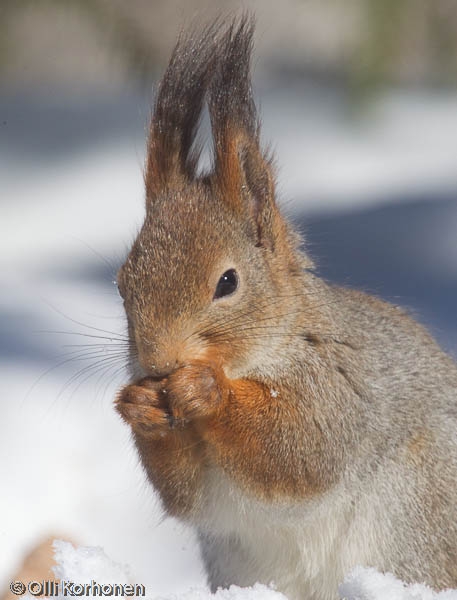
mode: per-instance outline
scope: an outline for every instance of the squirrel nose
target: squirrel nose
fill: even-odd
[[[146,376],[159,379],[169,376],[178,366],[178,362],[176,352],[174,348],[174,344],[160,344],[147,342],[143,336],[136,336],[137,355],[138,361],[145,375]]]
[[[162,379],[168,376],[176,369],[177,365],[177,361],[169,361],[159,364],[152,364],[148,362],[147,364],[142,364],[142,367],[149,377],[160,379]]]
[[[153,339],[149,339],[145,333],[140,329],[135,330],[135,338],[138,362],[145,375],[152,378],[161,379],[171,375],[182,363],[183,356],[182,351],[182,344],[180,341],[181,336],[177,334],[174,335],[169,332],[158,332]]]

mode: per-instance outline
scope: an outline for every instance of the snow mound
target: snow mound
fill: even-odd
[[[346,578],[343,584],[339,585],[339,594],[341,599],[348,600],[457,600],[457,590],[448,590],[440,592],[436,592],[425,585],[419,584],[414,584],[408,585],[396,578],[390,573],[383,574],[372,568],[367,568],[357,567]]]
[[[339,599],[344,600],[457,600],[457,590],[435,591],[425,585],[419,584],[408,585],[389,573],[383,574],[372,568],[356,567],[339,587]],[[56,565],[53,570],[58,579],[82,583],[89,583],[94,580],[101,584],[109,583],[126,584],[130,583],[128,567],[113,562],[100,547],[75,547],[69,542],[54,540],[54,546]],[[228,589],[220,589],[214,595],[206,588],[195,588],[180,594],[165,596],[153,596],[157,600],[287,600],[283,594],[258,583],[248,588],[243,588],[233,585]],[[146,589],[146,598],[152,599]]]
[[[59,540],[54,540],[53,544],[56,566],[52,568],[57,579],[81,583],[90,583],[93,579],[101,583],[114,583],[125,584],[129,583],[128,571],[127,567],[114,562],[106,555],[101,547],[87,547],[83,546],[75,548],[70,542]]]

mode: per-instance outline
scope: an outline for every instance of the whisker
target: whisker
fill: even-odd
[[[102,338],[108,340],[108,343],[100,342],[77,343],[69,344],[62,344],[62,347],[106,347],[117,346],[122,347],[130,345],[130,340],[121,340],[117,343],[116,340],[112,341],[111,342],[112,338]]]
[[[68,320],[73,323],[91,330],[96,331],[110,335],[117,336],[119,332],[114,332],[107,330],[102,329],[94,326],[88,325],[70,317],[57,308],[47,301],[45,302],[56,312]]]
[[[114,364],[118,364],[123,359],[120,357],[114,357],[110,359],[103,359],[96,361],[90,365],[86,366],[79,370],[69,378],[58,394],[57,399],[60,399],[67,389],[72,385],[84,374],[88,374],[88,376],[81,380],[78,385],[76,389],[73,391],[72,396],[76,393],[85,382],[92,376],[98,372],[98,369]]]
[[[63,345],[63,348],[70,348],[71,350],[60,354],[56,363],[52,365],[37,377],[23,398],[22,402],[26,402],[30,396],[45,377],[60,368],[73,363],[79,363],[96,359],[106,361],[114,358],[120,361],[125,361],[133,351],[132,345],[129,339],[122,339],[114,341],[112,337],[108,337],[80,332],[54,331],[44,333],[69,334],[92,338],[99,340],[106,340],[106,343],[73,344]]]
[[[127,365],[124,363],[121,365],[115,363],[105,368],[100,369],[100,374],[97,380],[94,384],[95,394],[95,398],[101,391],[101,385],[105,380],[104,389],[102,394],[102,398],[104,397],[108,389],[109,385],[113,383],[118,375],[122,372],[127,369]],[[95,376],[95,374],[92,375]]]
[[[276,320],[279,318],[283,318],[294,315],[303,313],[302,309],[296,310],[285,313],[266,316],[256,319],[256,323]],[[242,321],[235,324],[236,327],[243,329],[243,332],[249,329],[246,325],[251,325],[251,328],[251,329],[263,327],[263,328],[284,327],[283,323],[262,326],[258,325],[252,325],[250,320],[245,320],[244,322]],[[235,331],[233,324],[232,326],[218,329],[215,328],[213,332],[209,337],[214,338],[221,334],[231,333]],[[247,317],[250,313],[247,314],[243,313],[239,319]]]
[[[260,306],[256,305],[256,306],[247,311],[241,312],[237,315],[228,319],[218,321],[200,332],[201,335],[205,335],[210,337],[214,331],[219,331],[223,328],[227,328],[227,326],[236,324],[237,321],[261,310],[265,306]],[[276,303],[280,301],[279,299],[276,299]]]
[[[67,358],[74,361],[89,360],[93,358],[103,357],[110,358],[115,356],[119,356],[123,357],[128,355],[128,349],[113,348],[101,349],[94,349],[82,348],[84,349],[70,351],[63,354],[62,357]]]
[[[116,335],[108,336],[103,336],[85,333],[83,332],[63,331],[55,330],[34,330],[36,331],[33,333],[42,334],[72,335],[86,337],[96,339],[102,339],[107,340],[110,342],[114,341],[119,342],[129,343],[130,341],[127,336],[123,337],[116,337]]]
[[[311,305],[302,310],[302,308],[280,314],[269,315],[256,319],[256,323],[280,319],[291,316],[298,315],[305,315],[312,311],[338,302],[338,299],[333,302],[326,302],[324,303]],[[214,328],[215,332],[209,337],[217,337],[219,334],[233,331],[233,328],[220,328],[218,329]],[[248,329],[245,325],[249,325],[253,328],[260,327],[259,325],[253,324],[249,320],[236,324],[245,331]],[[283,324],[274,324],[266,327],[283,327]],[[240,316],[246,316],[243,312]],[[248,314],[250,314],[250,310]]]
[[[107,359],[105,358],[101,361],[87,365],[80,369],[69,378],[61,388],[59,392],[55,397],[49,408],[48,412],[52,412],[68,388],[72,386],[76,381],[86,373],[89,375],[83,379],[82,379],[70,395],[68,399],[72,399],[76,393],[85,382],[99,371],[103,372],[108,367],[117,365],[121,363],[126,365],[125,356],[117,356],[111,359]]]
[[[132,349],[128,348],[111,348],[84,348],[69,350],[61,354],[61,358],[74,358],[75,362],[82,360],[90,360],[94,358],[110,358],[116,356],[122,356],[126,357],[130,355]]]
[[[287,295],[271,298],[264,298],[265,301],[263,305],[256,305],[248,311],[244,311],[235,316],[225,320],[222,320],[198,333],[211,337],[213,331],[218,331],[230,324],[233,324],[241,319],[259,311],[263,308],[271,306],[288,299],[300,298],[304,296],[311,296],[316,294],[316,292],[309,292],[305,294],[300,293]],[[276,318],[284,315],[275,315],[267,318]]]
[[[106,382],[103,393],[103,398],[106,393],[108,388],[108,387],[112,381],[117,379],[117,378],[123,371],[128,372],[128,368],[132,366],[132,362],[128,360],[125,364],[117,368],[114,372],[111,377],[111,380]]]

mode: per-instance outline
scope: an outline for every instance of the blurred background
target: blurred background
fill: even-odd
[[[1,210],[0,383],[1,411],[0,587],[4,589],[29,548],[48,535],[63,536],[79,544],[101,546],[116,561],[129,565],[134,581],[147,584],[151,595],[175,592],[205,583],[192,534],[176,522],[164,518],[139,466],[127,430],[115,415],[111,404],[117,388],[127,379],[123,370],[125,333],[121,302],[112,281],[142,220],[144,150],[153,86],[165,65],[180,27],[249,8],[257,17],[254,85],[263,120],[263,137],[277,152],[279,196],[285,211],[296,220],[324,278],[360,288],[410,308],[415,317],[427,325],[446,350],[457,357],[457,5],[454,0],[262,0],[229,1],[189,0],[0,0],[0,194]]]

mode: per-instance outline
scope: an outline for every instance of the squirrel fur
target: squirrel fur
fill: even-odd
[[[411,319],[405,311],[363,293],[330,285],[315,275],[312,262],[301,246],[301,238],[277,208],[272,156],[261,148],[259,123],[249,79],[254,23],[246,16],[227,24],[217,22],[200,33],[181,34],[156,94],[148,144],[145,221],[117,278],[127,315],[130,341],[131,383],[120,391],[115,406],[130,429],[147,476],[160,495],[165,511],[196,527],[211,590],[231,585],[274,584],[291,599],[337,599],[337,586],[354,566],[361,565],[387,571],[408,582],[424,582],[437,589],[457,586],[457,367],[420,324]],[[196,141],[199,118],[206,102],[210,113],[214,153],[211,172],[198,172],[199,147]]]

